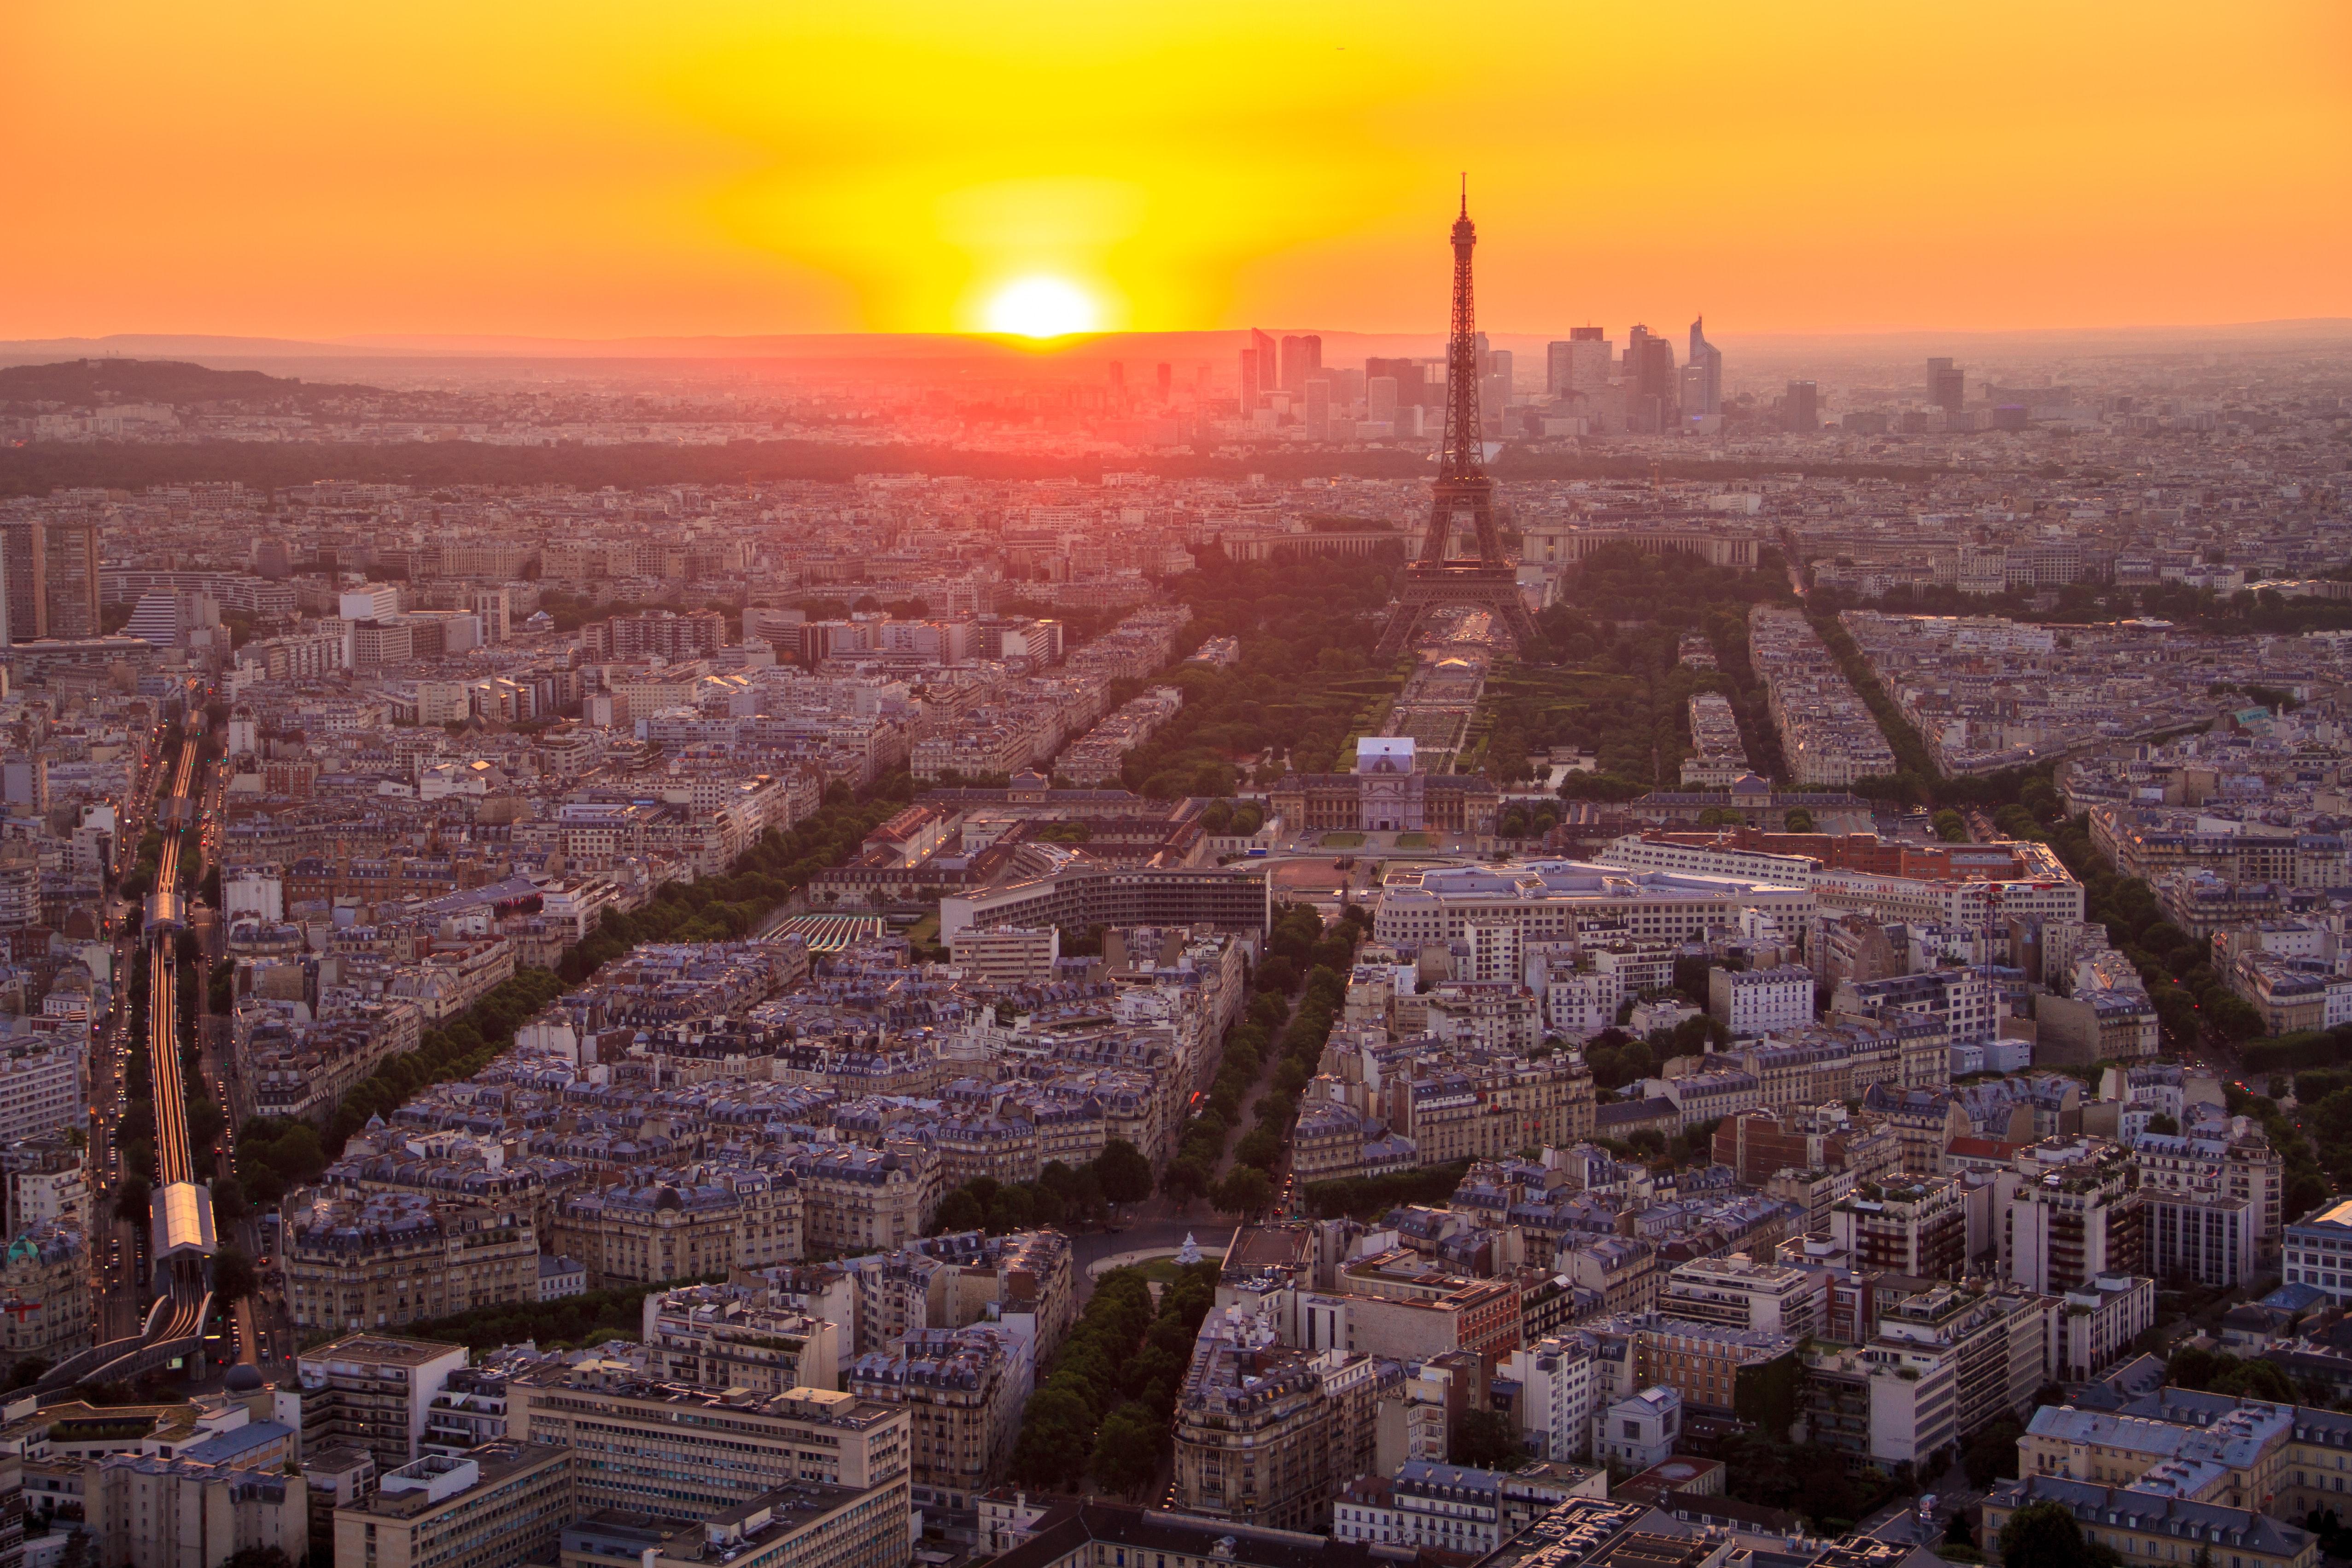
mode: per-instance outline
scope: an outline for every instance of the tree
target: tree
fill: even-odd
[[[1152,1191],[1152,1172],[1149,1160],[1125,1139],[1111,1138],[1093,1163],[1104,1197],[1114,1204],[1141,1203]]]
[[[2087,1564],[2113,1564],[2121,1561],[2109,1548],[2085,1540],[2072,1511],[2057,1502],[2037,1502],[2016,1511],[2003,1527],[1999,1540],[2003,1568],[2082,1568]]]
[[[2016,1469],[2016,1446],[2023,1427],[2012,1417],[2003,1417],[1980,1427],[1968,1438],[1961,1460],[1971,1488],[1983,1490]]]
[[[1208,1172],[1202,1165],[1188,1157],[1180,1156],[1171,1162],[1160,1175],[1160,1192],[1181,1208],[1206,1194],[1211,1184]]]
[[[2179,1125],[2177,1120],[2167,1113],[2156,1113],[2150,1118],[2147,1129],[2149,1133],[2166,1135],[2179,1134]]]
[[[982,1228],[987,1221],[987,1210],[969,1189],[959,1187],[942,1199],[935,1215],[935,1229],[941,1233],[958,1232]]]
[[[283,1549],[275,1546],[245,1547],[234,1552],[226,1561],[226,1568],[294,1568]]]
[[[257,1282],[252,1260],[238,1248],[224,1248],[215,1255],[213,1264],[214,1293],[220,1305],[226,1308],[253,1296]]]
[[[1937,811],[1931,819],[1931,826],[1939,838],[1945,842],[1967,842],[1969,838],[1969,831],[1965,821],[1956,810],[1946,808]]]
[[[1088,1467],[1095,1477],[1111,1490],[1127,1495],[1141,1491],[1156,1478],[1160,1460],[1160,1442],[1165,1427],[1145,1405],[1131,1399],[1113,1409],[1103,1420]]]
[[[1784,815],[1783,830],[1790,833],[1813,833],[1816,830],[1814,819],[1809,810],[1801,807],[1790,809]]]
[[[1081,1476],[1090,1453],[1092,1416],[1083,1398],[1067,1388],[1050,1382],[1034,1394],[1026,1405],[1013,1459],[1013,1475],[1026,1487],[1056,1490]]]
[[[137,1224],[145,1224],[150,1217],[152,1189],[148,1180],[134,1174],[126,1174],[118,1184],[114,1200],[114,1211],[117,1218]]]
[[[1526,1457],[1523,1437],[1507,1415],[1491,1408],[1466,1412],[1453,1448],[1453,1462],[1465,1467],[1484,1469],[1513,1469]]]
[[[1270,1176],[1253,1166],[1237,1164],[1209,1195],[1212,1205],[1220,1211],[1240,1217],[1262,1210],[1273,1200],[1274,1189]]]

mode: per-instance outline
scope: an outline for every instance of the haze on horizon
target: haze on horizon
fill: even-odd
[[[384,334],[612,337],[888,330],[1204,329],[1283,322],[1388,334],[1443,329],[1444,233],[1458,170],[1471,170],[1482,321],[1505,333],[1706,316],[1721,335],[2206,324],[2352,314],[2352,12],[2326,4],[1980,5],[1959,16],[1843,4],[1627,13],[1590,4],[1497,3],[1460,16],[1423,6],[1044,4],[787,9],[736,4],[186,9],[136,0],[110,8],[13,5],[0,11],[0,131],[12,149],[13,244],[0,249],[0,339],[165,331],[328,339]]]

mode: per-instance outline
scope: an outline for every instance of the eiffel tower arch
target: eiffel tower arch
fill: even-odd
[[[1517,650],[1524,650],[1538,633],[1517,585],[1516,566],[1504,556],[1493,512],[1491,479],[1486,474],[1478,384],[1481,367],[1475,337],[1473,285],[1474,225],[1466,214],[1466,183],[1461,210],[1450,234],[1454,257],[1444,434],[1432,508],[1418,557],[1403,568],[1377,654],[1385,661],[1406,650],[1430,612],[1454,607],[1488,611]],[[1477,553],[1475,558],[1454,559],[1451,545],[1466,515]]]

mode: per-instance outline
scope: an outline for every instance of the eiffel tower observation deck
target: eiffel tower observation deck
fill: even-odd
[[[1454,258],[1444,433],[1432,508],[1418,557],[1404,568],[1377,653],[1387,660],[1408,649],[1428,616],[1437,610],[1462,608],[1487,611],[1497,632],[1508,636],[1515,648],[1524,649],[1537,633],[1517,586],[1516,567],[1503,553],[1492,507],[1492,482],[1484,470],[1483,429],[1479,403],[1480,356],[1475,334],[1473,282],[1474,225],[1467,213],[1465,183],[1463,204],[1450,234]],[[1476,549],[1475,558],[1454,558],[1451,551],[1466,521]]]

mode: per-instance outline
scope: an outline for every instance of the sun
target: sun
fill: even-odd
[[[991,298],[983,313],[986,331],[1041,339],[1097,330],[1101,315],[1097,301],[1077,285],[1058,277],[1031,276],[1009,282]]]

